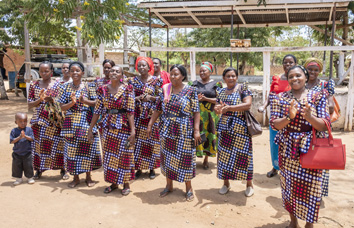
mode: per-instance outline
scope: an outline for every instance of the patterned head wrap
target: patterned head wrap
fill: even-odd
[[[83,63],[82,63],[79,61],[73,61],[75,62],[71,62],[69,66],[69,70],[70,70],[72,66],[78,66],[84,73],[84,68],[85,70]]]
[[[292,67],[291,67],[288,72],[286,76],[287,76],[288,79],[288,76],[291,70],[295,69],[296,68],[300,68],[303,72],[305,75],[307,79],[307,82],[309,78],[309,74],[307,70],[304,66],[300,65],[296,65]]]
[[[144,61],[148,63],[150,69],[148,73],[152,75],[153,75],[154,71],[154,67],[153,62],[151,59],[152,58],[147,57],[139,56],[136,61],[135,68],[138,73],[138,63],[143,60]]]
[[[305,63],[304,66],[306,68],[308,68],[310,66],[315,66],[319,67],[320,72],[322,72],[323,68],[323,65],[322,61],[316,58],[308,58]]]
[[[213,72],[213,65],[211,63],[207,62],[202,62],[201,67],[203,67],[207,68],[210,72]]]

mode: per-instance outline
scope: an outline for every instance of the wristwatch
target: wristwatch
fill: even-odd
[[[291,116],[288,114],[287,113],[286,118],[287,120],[291,122],[293,119],[289,117]]]

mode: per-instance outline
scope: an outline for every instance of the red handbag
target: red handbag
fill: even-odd
[[[346,151],[345,144],[342,144],[342,139],[333,139],[329,122],[323,119],[322,119],[325,123],[328,130],[329,138],[317,138],[316,133],[314,127],[312,130],[313,135],[309,150],[306,154],[302,153],[300,155],[300,163],[302,168],[315,169],[324,169],[343,170],[345,169],[346,159]]]

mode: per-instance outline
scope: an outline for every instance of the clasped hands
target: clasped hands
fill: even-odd
[[[311,113],[311,107],[306,100],[305,106],[300,110],[300,114],[308,121],[312,118],[314,117]],[[290,104],[289,110],[288,114],[290,119],[294,119],[299,110],[298,109],[296,104],[295,106],[295,102],[297,102],[293,99]]]
[[[214,108],[215,113],[218,114],[223,114],[229,111],[230,105],[223,103],[225,102],[220,101],[220,104],[216,105]]]

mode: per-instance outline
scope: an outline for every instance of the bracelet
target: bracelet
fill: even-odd
[[[286,120],[290,121],[290,122],[294,119],[290,118],[290,116],[288,113],[286,116]]]

